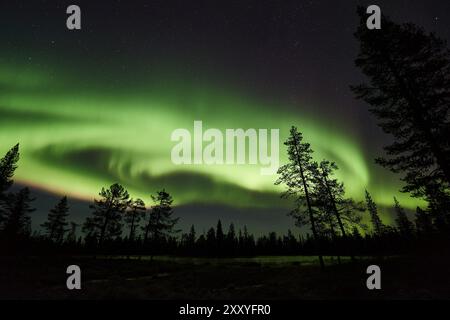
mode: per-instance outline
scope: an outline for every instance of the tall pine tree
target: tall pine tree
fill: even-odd
[[[12,148],[10,149],[0,161],[0,227],[3,222],[5,218],[8,202],[12,201],[12,195],[7,193],[8,189],[12,186],[13,182],[13,177],[14,173],[17,168],[17,163],[19,159],[19,144],[17,144]]]
[[[79,225],[80,224],[78,224],[74,222],[70,222],[70,228],[67,235],[66,240],[68,243],[73,244],[76,242],[77,238],[77,229]]]
[[[313,208],[312,200],[310,195],[312,186],[314,182],[314,163],[312,160],[312,151],[309,144],[304,142],[302,134],[293,126],[290,131],[290,136],[284,144],[286,145],[289,159],[288,163],[280,167],[278,171],[279,177],[275,183],[276,185],[285,184],[287,188],[282,197],[295,197],[297,206],[290,214],[295,218],[297,226],[310,225],[316,246],[319,246],[320,239],[315,216],[318,213]],[[322,255],[319,253],[319,260],[321,268],[325,267]]]
[[[145,217],[146,209],[145,204],[143,200],[138,198],[139,199],[132,199],[129,203],[129,209],[125,214],[125,221],[127,224],[130,230],[128,238],[131,242],[132,241],[136,238],[136,230],[139,225],[140,221]]]
[[[409,192],[414,196],[424,198],[429,201],[434,198],[439,201],[450,198],[450,121],[449,109],[450,103],[450,53],[444,41],[412,24],[397,24],[383,16],[382,30],[369,30],[366,26],[366,16],[364,10],[360,8],[361,23],[355,35],[360,44],[360,51],[355,63],[368,78],[369,82],[352,88],[357,97],[367,102],[370,106],[370,110],[379,120],[380,127],[394,138],[394,143],[385,147],[387,157],[377,159],[378,163],[397,173],[402,173],[405,184],[403,191]],[[430,191],[430,185],[440,187],[440,199],[435,198],[436,193]],[[448,207],[445,213],[442,209],[435,212],[439,214],[448,214]]]
[[[400,232],[404,237],[409,238],[413,235],[413,231],[414,231],[412,222],[409,220],[404,209],[401,206],[395,196],[394,199],[394,207],[396,214],[396,218],[395,220],[398,228]]]
[[[383,234],[385,227],[381,220],[379,216],[377,207],[370,194],[367,190],[365,190],[365,194],[367,209],[369,213],[372,224],[372,226],[374,234],[379,236]]]
[[[347,232],[351,230],[354,225],[361,227],[364,227],[360,213],[365,209],[362,203],[353,201],[355,200],[345,197],[345,191],[344,184],[340,182],[334,177],[334,173],[338,168],[334,162],[322,160],[315,174],[315,185],[316,183],[315,194],[316,202],[321,206],[322,210],[330,212],[334,215],[338,229],[343,237],[347,239]]]
[[[2,159],[0,159],[0,201],[5,193],[11,186],[13,183],[13,177],[14,173],[17,168],[17,163],[19,159],[19,144],[17,144],[12,148],[10,149]]]

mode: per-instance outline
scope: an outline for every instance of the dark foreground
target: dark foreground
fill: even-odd
[[[349,263],[330,265],[322,273],[317,266],[293,262],[277,264],[267,263],[218,261],[212,262],[204,261],[194,263],[190,260],[160,261],[72,257],[46,258],[41,257],[15,258],[0,258],[0,299],[234,299],[419,299],[450,299],[450,258],[437,256],[420,257],[398,257],[380,260],[361,260],[355,263]],[[66,267],[73,264],[79,265],[82,272],[82,289],[69,291],[66,287]],[[366,267],[371,264],[380,265],[382,289],[369,291],[366,286]]]

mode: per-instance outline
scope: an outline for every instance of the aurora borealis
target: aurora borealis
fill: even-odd
[[[332,14],[325,4],[300,1],[275,10],[271,4],[258,6],[256,0],[243,6],[195,4],[186,9],[181,2],[135,2],[132,6],[112,1],[110,7],[80,2],[83,14],[82,31],[65,30],[65,1],[53,5],[38,3],[11,7],[7,17],[2,7],[2,20],[7,27],[1,31],[2,47],[0,54],[0,154],[4,153],[18,141],[21,146],[21,158],[15,181],[52,193],[90,201],[102,187],[118,182],[124,185],[133,197],[149,198],[149,194],[162,187],[172,192],[177,206],[203,203],[245,208],[289,207],[289,203],[278,198],[282,187],[274,186],[275,176],[262,176],[256,165],[174,165],[170,158],[173,143],[169,137],[176,128],[192,128],[194,120],[201,120],[206,128],[280,129],[280,163],[287,161],[283,144],[291,125],[296,125],[314,149],[317,161],[326,158],[336,162],[340,168],[338,175],[345,183],[348,196],[362,201],[366,187],[381,207],[391,206],[395,195],[403,206],[412,209],[421,202],[399,192],[402,185],[399,177],[376,165],[372,159],[381,153],[383,144],[390,138],[383,135],[365,106],[354,100],[348,86],[362,79],[353,64],[357,49],[352,34],[356,27],[355,1],[336,9],[340,14]],[[412,16],[395,9],[397,5],[386,3],[384,7],[400,20],[416,20],[439,30],[431,20],[439,11],[439,7]]]
[[[171,162],[170,155],[174,142],[170,141],[171,132],[177,128],[192,128],[193,120],[202,119],[208,126],[221,129],[232,128],[272,128],[278,121],[283,141],[292,122],[303,123],[302,127],[308,140],[314,145],[319,159],[326,155],[332,155],[341,165],[343,177],[351,175],[353,179],[348,185],[349,192],[356,192],[369,182],[368,168],[356,142],[347,137],[344,130],[337,132],[327,132],[326,125],[318,120],[294,113],[281,115],[262,104],[246,102],[232,96],[210,93],[215,91],[202,88],[197,91],[206,90],[204,95],[192,93],[188,98],[189,104],[171,99],[169,92],[166,99],[142,92],[129,97],[123,93],[73,95],[69,90],[45,95],[46,88],[38,84],[32,84],[32,75],[22,75],[24,80],[18,79],[1,99],[2,131],[6,147],[20,141],[22,148],[22,159],[17,175],[19,181],[60,193],[70,192],[73,196],[89,199],[96,194],[100,186],[109,184],[117,180],[126,185],[135,196],[145,197],[149,191],[164,186],[174,191],[178,203],[202,201],[198,194],[208,193],[209,201],[229,203],[245,206],[253,203],[252,192],[269,192],[267,200],[268,205],[279,196],[270,197],[270,193],[276,193],[277,189],[273,184],[275,176],[261,176],[257,165],[222,165],[203,166],[187,165],[177,166]],[[224,111],[219,114],[208,109],[207,105],[213,105]],[[74,87],[74,82],[65,83],[55,79],[59,86]],[[51,79],[39,74],[43,82],[52,87]],[[245,116],[236,119],[236,111]],[[281,162],[286,161],[286,156],[281,153]],[[28,81],[27,87],[21,86]],[[233,198],[233,191],[238,192]]]

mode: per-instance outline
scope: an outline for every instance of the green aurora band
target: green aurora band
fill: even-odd
[[[126,80],[107,80],[96,75],[84,76],[73,68],[28,66],[0,64],[0,153],[4,153],[18,141],[21,146],[21,158],[15,181],[57,193],[88,200],[96,196],[101,188],[117,181],[127,187],[132,196],[147,199],[149,194],[162,187],[172,192],[177,204],[198,203],[217,203],[243,207],[270,207],[291,205],[278,197],[282,186],[274,186],[275,176],[261,176],[258,165],[174,165],[170,160],[171,149],[175,143],[170,141],[171,132],[178,127],[192,130],[194,120],[202,120],[204,126],[224,130],[228,128],[280,128],[280,165],[287,160],[283,143],[287,136],[291,125],[296,125],[313,148],[316,160],[326,158],[336,162],[340,168],[337,176],[344,181],[348,196],[362,201],[366,187],[380,206],[391,206],[394,194],[405,207],[412,209],[422,202],[399,192],[401,185],[399,178],[374,164],[373,160],[362,147],[357,132],[352,132],[351,122],[339,126],[322,115],[307,114],[301,110],[271,105],[235,92],[230,87],[219,91],[213,84],[197,83],[190,84],[170,76],[161,77],[141,75],[136,81],[139,85],[125,85]]]

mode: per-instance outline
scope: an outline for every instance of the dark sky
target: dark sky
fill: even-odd
[[[156,96],[163,101],[189,96],[189,102],[167,104],[164,109],[150,114],[164,119],[184,113],[189,121],[201,116],[216,124],[221,122],[204,113],[198,102],[204,91],[212,96],[211,101],[235,101],[230,96],[248,99],[249,108],[207,106],[216,114],[223,113],[224,124],[252,125],[252,121],[241,123],[243,118],[251,118],[261,100],[269,107],[261,108],[254,125],[265,125],[264,115],[276,126],[292,114],[311,119],[309,134],[318,145],[319,153],[333,155],[323,137],[339,136],[337,142],[356,150],[365,166],[359,170],[367,175],[357,179],[351,175],[353,163],[342,154],[335,154],[337,162],[342,161],[344,179],[352,195],[365,184],[374,190],[375,199],[386,205],[400,185],[398,178],[373,165],[373,159],[390,138],[383,134],[363,103],[354,99],[348,86],[363,81],[362,73],[353,65],[359,47],[353,35],[359,22],[356,12],[357,5],[376,4],[397,23],[413,22],[445,39],[450,39],[449,21],[450,1],[200,1],[23,1],[3,2],[0,6],[0,116],[14,124],[17,133],[0,131],[8,145],[1,145],[3,153],[15,139],[24,140],[24,165],[18,173],[18,182],[57,194],[67,193],[85,200],[94,195],[90,190],[83,193],[80,189],[98,190],[107,181],[106,176],[127,181],[113,166],[116,162],[125,163],[124,156],[130,153],[130,166],[137,170],[142,151],[107,142],[72,145],[73,127],[69,134],[53,124],[49,117],[63,114],[75,122],[73,107],[64,105],[79,101],[93,103],[96,118],[101,120],[106,111],[97,106],[104,101],[126,101],[138,115],[138,107],[123,99],[141,97],[143,101]],[[267,199],[271,199],[276,190],[267,190],[267,184],[258,177],[244,185],[239,183],[239,175],[220,168],[213,172],[197,172],[191,188],[216,188],[221,194],[208,203],[213,218],[229,214],[227,218],[243,216],[246,223],[256,222],[258,209],[247,209],[247,217],[230,199],[246,192],[267,192]],[[82,31],[68,31],[65,27],[66,18],[65,9],[70,4],[80,5],[82,13]],[[200,199],[172,186],[183,200],[179,204],[189,207],[187,220],[194,223],[206,220],[191,207]],[[150,171],[164,181],[182,182],[180,172],[154,165]],[[45,125],[51,124],[51,139],[42,132],[37,119],[45,116]],[[77,181],[78,189],[71,194],[69,173],[85,178]],[[281,204],[268,201],[262,209],[273,213],[271,220]],[[93,176],[86,163],[95,163],[97,185],[87,179]],[[48,181],[38,177],[39,169],[56,173]],[[25,155],[41,161],[43,167],[35,167],[26,162]],[[151,145],[151,160],[157,163],[160,149]],[[127,123],[115,131],[128,134],[132,125]],[[121,114],[126,107],[111,107],[111,113]],[[43,217],[51,200],[41,202]],[[187,94],[192,88],[204,88],[191,97]],[[82,132],[94,134],[95,128],[85,126]],[[42,150],[53,150],[55,154],[42,156]],[[76,110],[81,119],[89,111]],[[141,192],[141,185],[133,186],[134,190]],[[138,138],[135,143],[144,141],[140,132]],[[99,141],[99,135],[88,139]],[[61,160],[57,166],[53,159]],[[165,175],[171,173],[171,181]]]

